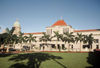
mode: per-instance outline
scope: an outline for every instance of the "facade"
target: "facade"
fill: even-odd
[[[60,47],[60,51],[76,51],[80,51],[80,42],[76,43],[71,43],[69,44],[61,41],[57,41],[56,37],[55,39],[54,37],[52,41],[47,41],[46,43],[48,44],[45,44],[45,42],[40,42],[39,39],[43,36],[43,32],[38,32],[36,33],[24,33],[24,36],[28,36],[30,34],[34,34],[32,35],[37,37],[36,38],[37,42],[34,42],[32,43],[30,48],[32,49],[30,50],[37,51],[59,51],[59,47]],[[64,20],[58,20],[58,21],[54,23],[54,24],[49,27],[46,27],[46,32],[45,33],[51,36],[54,36],[54,31],[58,31],[60,34],[64,34],[66,32],[70,32],[68,33],[73,32],[74,35],[77,35],[77,33],[82,33],[84,35],[88,35],[92,33],[95,40],[96,38],[96,40],[97,41],[93,42],[91,51],[92,50],[93,51],[95,49],[100,49],[100,29],[96,29],[84,30],[76,30],[72,28],[73,27],[67,24],[66,23]],[[18,34],[18,32],[22,30],[20,30],[21,28],[19,23],[17,20],[17,24],[15,21],[14,28],[15,26],[15,30],[14,34]],[[88,44],[84,44],[82,41],[81,46],[81,51],[89,51],[89,49],[87,45]],[[21,47],[18,45],[15,46],[16,50],[17,49]],[[28,44],[24,44],[23,42],[23,46],[28,46]],[[69,47],[69,50],[68,49]]]

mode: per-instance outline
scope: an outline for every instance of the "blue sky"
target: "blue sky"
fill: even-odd
[[[83,29],[100,29],[100,0],[0,0],[0,27],[3,29],[0,29],[0,31],[7,27],[11,29],[11,28],[16,20],[16,18],[19,19],[21,26],[21,28],[22,32],[26,33],[31,32],[44,32],[46,27],[50,26],[58,20],[60,20],[62,15],[64,21],[69,25],[71,25],[73,28],[82,30]]]

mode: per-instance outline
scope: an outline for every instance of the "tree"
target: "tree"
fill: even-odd
[[[15,34],[11,37],[13,37],[13,46],[15,49],[15,45],[19,43],[19,41],[18,43],[19,39],[17,35]]]
[[[79,40],[80,42],[80,52],[81,50],[81,44],[84,40],[84,35],[81,34],[83,33],[77,33],[77,36],[75,38],[76,44]]]
[[[56,37],[57,41],[58,42],[58,41],[62,40],[63,42],[63,35],[61,33],[60,35],[58,31],[54,31],[54,35],[55,33],[54,37]],[[59,52],[61,49],[60,45],[57,44],[59,43],[56,43],[58,46]]]
[[[13,33],[15,29],[14,26],[10,31],[7,27],[6,30],[6,32],[0,35],[1,36],[3,37],[0,37],[0,43],[1,41],[0,45],[1,44],[4,46],[2,47],[7,46],[7,50],[5,51],[9,52],[9,48],[14,45],[18,43],[22,43],[22,35],[23,35],[20,31],[20,36],[18,36],[14,34]]]
[[[70,50],[70,46],[69,48],[71,42],[74,43],[75,39],[74,41],[74,37],[73,32],[69,32],[71,33],[67,32],[65,33],[64,34],[64,40],[65,44],[67,41],[69,45],[68,46],[68,51]]]
[[[27,38],[28,43],[29,41],[30,46],[30,50],[31,50],[31,46],[32,42],[36,42],[36,38],[35,40],[36,37],[31,34],[30,33],[28,37]]]
[[[40,43],[41,41],[46,42],[42,45],[43,47],[43,51],[45,46],[44,45],[44,44],[48,45],[47,42],[47,41],[51,41],[53,37],[50,37],[52,36],[45,34],[47,33],[43,33],[43,35],[40,39]]]
[[[17,36],[13,34],[14,29],[13,27],[10,31],[7,27],[5,31],[6,31],[6,32],[0,35],[3,37],[0,37],[0,40],[3,48],[4,50],[4,46],[7,46],[7,50],[5,51],[9,52],[10,45],[11,47],[15,41],[15,39]]]
[[[7,45],[7,51],[5,52],[9,52],[10,44],[11,46],[14,42],[13,37],[13,33],[14,29],[12,28],[10,31],[7,27],[6,29],[6,33],[2,34],[5,36],[4,42],[6,43],[3,43]]]
[[[52,37],[49,37],[51,36],[46,34],[46,33],[43,33],[43,35],[40,39],[40,41],[43,41],[48,42],[46,41],[51,41]]]
[[[26,44],[28,42],[27,38],[28,40],[28,36],[23,36],[24,40],[22,41]]]
[[[18,36],[18,44],[19,42],[21,46],[20,47],[20,52],[22,48],[22,44],[24,40],[23,33],[19,33],[21,34]]]
[[[6,36],[3,35],[5,34],[0,34],[0,48],[3,53],[4,51],[4,47],[5,45],[4,46],[5,41],[4,41],[6,37]]]
[[[84,37],[85,39],[84,41],[86,44],[87,42],[90,50],[92,49],[92,45],[95,40],[94,39],[92,36],[94,35],[92,34],[88,34],[90,35],[85,35]]]

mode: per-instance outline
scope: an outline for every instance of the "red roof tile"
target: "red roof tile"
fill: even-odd
[[[43,32],[38,32],[34,33],[24,33],[24,35],[33,34],[43,34]]]
[[[89,30],[74,30],[74,32],[84,32],[95,31],[100,31],[99,29],[91,29]]]
[[[53,24],[52,27],[55,26],[67,26],[67,24],[63,21],[65,20],[59,20]]]

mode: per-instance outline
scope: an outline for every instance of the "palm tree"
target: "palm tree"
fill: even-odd
[[[48,45],[47,42],[47,41],[51,41],[53,37],[50,37],[52,36],[45,34],[47,33],[43,33],[43,35],[40,39],[40,43],[41,41],[46,42],[44,44]],[[43,47],[43,51],[45,46],[43,45],[42,45]]]
[[[47,41],[45,42],[50,41],[51,41],[52,37],[51,36],[46,34],[47,33],[43,33],[43,35],[40,39],[40,41]]]
[[[71,33],[68,32],[64,33],[64,39],[65,45],[67,41],[69,45],[68,46],[68,52],[70,50],[70,46],[69,48],[71,42],[74,43],[74,37],[73,32],[69,32]]]
[[[26,44],[28,42],[27,38],[28,40],[28,36],[23,36],[24,40],[22,41]]]
[[[76,44],[79,40],[80,42],[80,53],[81,51],[81,44],[84,40],[84,34],[83,36],[81,32],[80,35],[78,32],[77,35],[75,38]]]
[[[0,34],[0,46],[1,48],[2,40],[2,34]]]
[[[5,44],[4,46],[5,41],[4,41],[6,37],[6,35],[2,34],[0,34],[0,48],[2,51],[3,52],[4,52],[4,48]]]
[[[7,46],[7,52],[9,52],[10,44],[11,46],[14,42],[13,37],[13,29],[9,30],[10,29],[6,28],[6,33],[4,33],[4,36],[6,36],[4,40],[4,41]]]
[[[18,37],[18,44],[19,42],[21,46],[20,47],[20,52],[22,48],[22,44],[24,40],[23,34],[21,33]]]
[[[54,38],[55,36],[57,40],[56,45],[59,44],[57,42],[61,40],[63,41],[63,35],[61,33],[60,35],[58,31],[54,31],[54,35],[55,33]],[[61,50],[60,44],[58,47],[59,51]]]
[[[18,44],[18,40],[19,40],[17,35],[13,34],[15,35],[12,35],[13,39],[13,46],[15,49],[15,45]]]
[[[13,42],[12,37],[11,35],[7,33],[4,33],[0,35],[1,36],[0,39],[1,49],[5,50],[4,49],[6,45],[7,47],[7,51],[8,53],[10,43],[11,43],[12,40]]]
[[[26,37],[28,42],[29,42],[30,46],[30,50],[31,50],[31,46],[32,42],[36,42],[36,38],[35,40],[36,37],[31,34],[29,34],[29,37]]]
[[[84,36],[85,38],[84,42],[87,43],[88,43],[89,49],[90,51],[92,49],[92,45],[95,40],[94,39],[92,36],[94,35],[92,34],[88,34],[90,35],[86,35]]]
[[[3,48],[5,46],[7,46],[7,50],[5,51],[9,52],[9,49],[11,45],[12,47],[14,43],[14,46],[16,44],[20,41],[19,37],[17,35],[13,34],[14,29],[13,27],[10,31],[7,27],[6,29],[6,33],[3,33],[2,36],[1,40],[2,38],[2,43],[0,44],[3,44]]]

